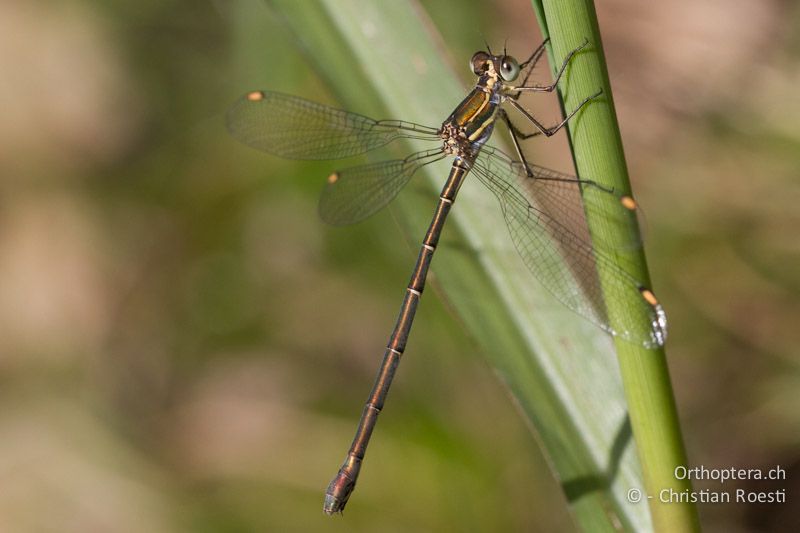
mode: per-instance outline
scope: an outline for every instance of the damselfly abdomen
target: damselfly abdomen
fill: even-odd
[[[525,92],[552,92],[574,54],[587,45],[576,48],[565,59],[552,85],[527,85],[530,73],[544,51],[544,43],[521,65],[513,57],[480,51],[471,58],[471,69],[478,78],[477,84],[438,129],[396,120],[376,120],[288,95],[267,91],[250,92],[233,105],[227,115],[228,129],[235,138],[259,150],[291,159],[336,159],[360,154],[402,138],[435,141],[439,146],[401,159],[354,167],[330,174],[319,204],[320,215],[328,224],[345,225],[360,221],[386,206],[421,167],[446,157],[454,159],[425,237],[380,369],[345,461],[326,491],[324,512],[342,512],[354,487],[367,446],[407,340],[434,253],[446,219],[464,179],[471,171],[498,199],[512,240],[528,269],[563,304],[617,337],[652,348],[664,344],[666,337],[666,317],[652,291],[632,276],[613,257],[612,246],[637,246],[639,242],[635,200],[591,180],[581,179],[530,164],[522,152],[520,141],[538,134],[553,135],[583,106],[601,93],[589,96],[558,125],[546,129],[517,100]],[[600,217],[622,229],[623,243],[592,243],[585,222],[587,214]],[[518,160],[485,145],[499,119],[508,126]],[[525,134],[502,106],[505,102],[535,129]],[[527,68],[527,73],[519,85],[512,84]],[[602,290],[597,268],[603,271]],[[624,305],[606,305],[620,301]]]

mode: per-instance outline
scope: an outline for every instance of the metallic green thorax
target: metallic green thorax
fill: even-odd
[[[440,135],[444,141],[444,149],[446,153],[465,159],[470,162],[476,157],[481,147],[491,135],[499,108],[505,97],[505,92],[511,87],[506,87],[495,68],[494,64],[499,58],[487,55],[485,61],[480,65],[473,65],[473,71],[477,68],[477,72],[482,72],[474,88],[455,109],[452,113],[443,123],[440,129]]]

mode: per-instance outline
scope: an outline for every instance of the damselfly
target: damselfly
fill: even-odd
[[[531,273],[562,303],[612,334],[651,348],[665,343],[667,318],[652,291],[632,276],[613,257],[611,246],[639,245],[635,200],[593,181],[581,179],[530,164],[522,152],[520,141],[539,134],[552,136],[582,107],[601,93],[587,97],[557,125],[546,128],[517,101],[526,92],[550,92],[555,88],[573,56],[589,43],[585,43],[568,54],[550,86],[527,85],[531,72],[544,51],[544,42],[521,65],[510,55],[479,51],[472,58],[469,66],[478,79],[474,88],[438,129],[398,120],[377,120],[272,91],[253,91],[236,102],[227,113],[227,126],[232,135],[249,146],[286,158],[313,160],[343,158],[360,154],[403,138],[438,142],[440,147],[412,154],[405,158],[349,168],[329,175],[319,205],[320,216],[328,223],[344,226],[364,219],[386,206],[421,167],[450,156],[454,160],[426,233],[373,389],[363,412],[356,434],[342,467],[328,486],[323,510],[330,515],[343,510],[353,490],[368,443],[406,343],[434,253],[447,216],[465,177],[470,171],[497,197],[514,245]],[[625,243],[592,243],[584,222],[587,213],[619,226],[630,236]],[[485,144],[499,119],[508,127],[518,160]],[[518,128],[502,106],[505,102],[535,129],[527,133]],[[526,71],[522,84],[512,85]],[[605,305],[619,301],[625,305]],[[602,271],[602,289],[598,269]]]

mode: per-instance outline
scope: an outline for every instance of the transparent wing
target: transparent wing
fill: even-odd
[[[535,198],[538,208],[570,227],[577,226],[584,226],[587,211],[594,220],[602,220],[607,226],[612,226],[611,231],[604,231],[602,235],[614,235],[618,240],[611,242],[605,240],[603,236],[591,239],[595,246],[608,250],[629,250],[641,248],[642,242],[640,228],[645,220],[641,210],[632,198],[592,181],[580,179],[574,176],[535,165],[529,165],[533,176],[529,177],[522,162],[513,159],[503,152],[493,147],[485,147],[479,157],[479,163],[490,173],[507,175],[516,182],[528,198]]]
[[[361,115],[329,107],[294,96],[270,91],[256,91],[243,96],[231,106],[226,115],[227,128],[233,137],[254,148],[279,156],[291,159],[310,159],[319,160],[343,158],[363,153],[386,144],[398,138],[416,138],[426,140],[440,140],[436,129],[402,121],[388,120],[377,121]]]
[[[372,215],[387,205],[408,182],[414,173],[423,166],[446,157],[440,149],[415,153],[401,160],[392,160],[350,168],[331,174],[319,201],[319,214],[324,221],[333,225],[344,225],[356,223]]]
[[[473,171],[478,178],[498,199],[513,242],[528,269],[555,297],[571,309],[613,334],[648,347],[661,346],[666,340],[666,316],[652,293],[618,265],[611,257],[591,245],[583,213],[569,204],[560,204],[561,193],[544,192],[546,185],[535,186],[536,195],[530,196],[526,194],[532,183],[525,172],[514,171],[518,163],[505,165],[509,158],[494,157],[497,151],[489,150],[486,155],[481,154],[473,165]],[[610,305],[616,314],[608,316],[606,302],[624,302],[624,305]],[[604,287],[602,291],[597,267],[603,270]],[[559,188],[562,181],[549,182]]]

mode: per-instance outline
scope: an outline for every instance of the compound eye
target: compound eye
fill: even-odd
[[[510,56],[503,56],[501,59],[500,70],[500,74],[504,81],[514,81],[519,75],[520,71],[520,67],[516,59]]]
[[[485,73],[488,69],[488,64],[491,58],[486,52],[480,51],[475,53],[472,57],[470,61],[470,67],[472,71],[475,75],[481,75]]]

